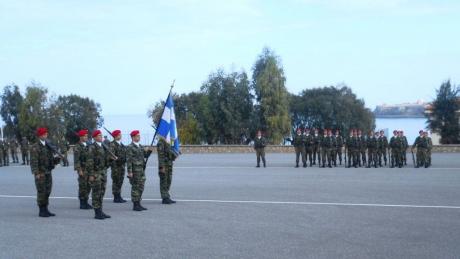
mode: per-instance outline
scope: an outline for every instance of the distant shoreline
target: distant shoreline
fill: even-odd
[[[375,118],[378,119],[418,119],[427,118],[424,116],[406,115],[405,115],[375,115]]]

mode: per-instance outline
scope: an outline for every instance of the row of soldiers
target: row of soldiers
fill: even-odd
[[[24,137],[20,143],[15,139],[11,139],[9,140],[5,139],[0,141],[0,167],[5,166],[9,166],[10,162],[10,155],[11,157],[12,163],[19,163],[18,149],[20,150],[22,157],[22,165],[29,165],[29,141]]]
[[[345,167],[352,167],[356,168],[361,167],[383,167],[389,164],[391,168],[397,167],[400,168],[407,164],[407,150],[409,146],[407,139],[402,130],[395,130],[393,135],[389,141],[382,130],[378,132],[370,131],[367,136],[363,135],[361,130],[357,129],[351,129],[349,137],[344,138],[337,129],[334,133],[329,129],[323,130],[323,135],[320,135],[318,129],[313,130],[313,135],[308,128],[303,130],[298,128],[294,137],[286,140],[291,142],[295,149],[296,163],[295,167],[298,168],[301,160],[304,169],[309,162],[310,167],[318,164],[319,167],[335,167],[345,161]],[[413,162],[417,167],[422,166],[427,167],[431,165],[431,152],[432,142],[427,132],[420,131],[424,138],[418,138],[413,146],[412,151],[417,147],[417,160]],[[262,132],[258,131],[254,142],[257,158],[257,167],[260,167],[260,159],[266,167],[265,152],[265,147],[268,141],[262,136]]]
[[[130,145],[126,146],[121,142],[121,130],[116,130],[111,133],[114,139],[111,143],[104,143],[101,130],[96,130],[92,133],[93,143],[88,142],[88,130],[81,130],[77,133],[80,139],[74,150],[74,168],[78,176],[78,195],[80,202],[80,209],[94,209],[96,219],[103,220],[111,217],[103,211],[103,200],[106,190],[108,169],[111,169],[113,199],[113,203],[126,203],[120,194],[126,173],[131,185],[131,199],[134,211],[143,211],[148,209],[141,205],[142,196],[146,179],[145,171],[148,158],[153,151],[153,147],[145,147],[140,144],[140,133],[137,129],[130,133],[132,141]],[[51,217],[56,215],[49,211],[48,207],[52,186],[52,171],[64,156],[53,146],[48,141],[48,132],[46,128],[38,128],[37,133],[38,141],[31,147],[31,169],[34,176],[37,193],[37,201],[40,217]],[[160,138],[157,144],[158,164],[158,172],[160,180],[160,191],[163,204],[173,204],[177,202],[172,200],[169,193],[172,180],[173,161],[178,157],[170,145],[164,138]],[[92,198],[92,206],[88,202],[90,194]],[[58,154],[60,159],[56,159]]]

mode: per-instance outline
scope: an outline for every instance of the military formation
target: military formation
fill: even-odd
[[[121,142],[121,130],[116,130],[111,133],[114,141],[105,141],[100,130],[93,131],[91,135],[93,141],[89,143],[89,130],[83,129],[78,132],[79,141],[74,148],[74,169],[77,173],[78,185],[78,197],[80,204],[79,208],[83,210],[94,210],[94,218],[100,220],[111,218],[105,211],[103,205],[107,184],[108,169],[110,168],[112,183],[113,203],[126,203],[127,201],[122,198],[121,193],[125,175],[127,176],[131,185],[131,200],[133,204],[133,211],[141,211],[148,210],[141,204],[146,178],[145,170],[147,160],[153,151],[153,147],[145,147],[140,144],[140,133],[137,129],[130,133],[132,143],[126,146]],[[48,139],[48,130],[40,127],[37,131],[37,142],[32,145],[30,151],[30,161],[31,171],[34,176],[37,193],[37,202],[40,217],[51,217],[56,215],[48,210],[49,199],[52,189],[52,172],[56,165],[62,162],[62,166],[68,166],[67,153],[69,149],[68,143],[64,141],[59,143],[59,148],[55,147]],[[158,163],[158,171],[160,183],[160,192],[163,204],[172,204],[177,203],[170,197],[170,190],[172,181],[173,165],[177,155],[166,140],[160,137],[157,145]],[[28,162],[28,158],[23,157],[24,163]],[[91,196],[92,204],[88,203]],[[23,139],[24,144],[29,142]]]
[[[4,139],[0,141],[0,167],[9,166],[11,160],[11,163],[15,163],[20,164],[18,153],[21,152],[22,158],[22,165],[29,165],[29,144],[27,140],[25,142],[24,140],[19,143],[16,139]]]
[[[304,167],[303,168],[317,166],[323,168],[327,167],[330,168],[339,166],[343,164],[347,168],[355,168],[362,167],[371,168],[376,168],[388,166],[391,168],[401,168],[407,165],[407,152],[409,148],[408,141],[402,130],[395,130],[392,137],[388,139],[383,130],[375,132],[370,130],[366,135],[360,129],[352,129],[349,136],[345,137],[341,135],[339,130],[333,131],[329,129],[322,130],[322,135],[319,134],[320,130],[316,129],[311,130],[307,128],[298,128],[294,137],[287,139],[294,146],[295,154],[295,168]],[[431,166],[431,150],[433,145],[431,139],[426,131],[421,130],[411,149],[413,163],[416,168]],[[257,167],[260,167],[260,157],[263,157],[264,167],[266,166],[265,157],[265,151],[266,141],[259,130],[253,144],[257,155]]]

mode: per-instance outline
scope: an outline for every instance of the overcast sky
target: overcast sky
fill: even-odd
[[[437,0],[350,0],[232,1],[203,0],[163,1],[108,1],[60,0],[50,1],[0,0],[0,87],[14,82],[23,89],[33,79],[58,95],[72,93],[89,96],[101,104],[104,114],[144,114],[151,104],[166,97],[171,80],[176,79],[176,92],[181,93],[198,90],[210,73],[221,67],[229,70],[244,70],[250,73],[253,64],[264,46],[270,47],[280,56],[286,73],[288,90],[296,94],[306,88],[345,83],[370,107],[383,103],[398,103],[433,98],[437,87],[448,78],[460,84],[460,1]]]

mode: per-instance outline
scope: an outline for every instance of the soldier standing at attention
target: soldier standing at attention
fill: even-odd
[[[400,136],[402,144],[402,148],[401,152],[402,163],[403,161],[404,165],[407,165],[407,150],[409,146],[408,141],[402,130],[400,132]]]
[[[359,148],[359,152],[360,156],[359,161],[359,165],[361,168],[361,162],[363,167],[364,166],[366,165],[366,139],[364,135],[362,135],[362,131],[360,130],[358,130],[358,136],[360,145]]]
[[[17,153],[17,151],[19,144],[15,139],[12,139],[10,142],[10,151],[13,162],[14,163],[19,163],[19,159]]]
[[[174,160],[176,159],[177,155],[173,150],[171,146],[164,138],[160,137],[157,144],[158,162],[159,169],[160,187],[161,196],[163,204],[172,204],[177,202],[173,200],[171,200],[169,192],[172,180],[173,164]]]
[[[123,203],[127,202],[121,197],[121,191],[124,179],[126,167],[126,148],[121,141],[122,137],[120,130],[116,130],[111,133],[114,139],[110,144],[110,148],[112,152],[118,159],[116,160],[112,160],[111,165],[112,190],[112,192],[114,197],[113,202],[116,203]]]
[[[426,158],[428,166],[429,168],[431,165],[431,161],[432,149],[433,145],[431,137],[430,138],[427,131],[424,132],[424,137],[426,138],[428,147],[427,150]]]
[[[31,151],[31,162],[30,160],[32,174],[34,175],[35,180],[35,184],[37,191],[37,202],[39,209],[39,217],[47,217],[54,216],[56,215],[48,210],[49,201],[49,197],[51,193],[52,189],[52,171],[55,167],[55,164],[59,163],[59,160],[55,160],[53,154],[52,150],[47,146],[46,142],[48,135],[48,130],[45,128],[39,128],[36,134],[38,138],[38,142],[33,145]]]
[[[92,135],[94,143],[89,146],[89,153],[87,161],[89,180],[91,186],[92,192],[92,205],[95,211],[95,219],[103,220],[111,217],[104,213],[102,209],[103,202],[103,198],[105,194],[107,181],[107,171],[109,164],[109,157],[108,152],[105,148],[102,142],[102,134],[100,130],[95,130]]]
[[[358,168],[356,167],[360,166],[361,155],[360,150],[361,144],[361,140],[358,136],[358,131],[354,129],[353,134],[351,146],[353,161],[353,167]]]
[[[260,160],[262,160],[264,168],[265,166],[266,168],[265,152],[265,148],[267,143],[266,139],[262,136],[262,132],[259,130],[257,133],[256,137],[254,140],[254,148],[256,152],[257,160],[257,168],[260,168]]]
[[[131,199],[133,203],[133,211],[142,211],[148,209],[141,205],[142,196],[144,189],[146,179],[144,166],[146,158],[150,156],[152,149],[150,148],[144,148],[140,143],[140,132],[137,130],[135,130],[130,133],[132,139],[132,143],[128,146],[126,152],[128,177],[132,186],[131,193]]]
[[[296,166],[294,167],[298,168],[299,166],[299,157],[301,156],[304,169],[306,166],[305,146],[305,139],[303,135],[302,136],[302,131],[299,127],[296,131],[296,135],[294,138],[292,143],[295,149],[296,157]]]
[[[88,167],[87,163],[89,156],[89,148],[87,143],[88,141],[88,130],[80,130],[77,135],[79,136],[79,142],[75,145],[74,150],[74,169],[78,175],[78,180],[79,188],[78,195],[80,202],[80,209],[88,210],[93,208],[88,202],[89,196],[91,189],[88,172]]]
[[[319,134],[319,133],[318,129],[314,129],[313,144],[313,165],[316,165],[316,160],[317,162],[318,160],[318,165],[321,165],[320,151],[321,137]],[[317,157],[317,160],[316,159]]]
[[[416,163],[415,167],[418,168],[423,165],[426,169],[428,166],[426,156],[427,158],[428,141],[425,137],[424,131],[420,129],[419,134],[419,136],[415,139],[414,143],[412,146],[412,153],[416,147],[417,148],[416,155]]]
[[[338,157],[340,165],[342,165],[342,149],[344,145],[344,138],[340,135],[340,131],[338,129],[335,131],[335,135],[336,147],[334,157],[335,165]]]
[[[3,158],[4,166],[9,166],[9,144],[8,140],[4,140],[3,143]]]
[[[26,137],[23,137],[21,143],[21,147],[22,163],[23,161],[22,165],[29,165],[29,143]]]
[[[331,156],[332,150],[334,146],[332,137],[331,132],[330,130],[325,129],[323,132],[323,137],[321,143],[321,150],[322,164],[322,168],[325,168],[326,160],[328,164],[329,169],[330,168],[332,168],[331,161]]]
[[[395,129],[393,133],[394,135],[390,140],[389,147],[390,145],[392,158],[391,161],[391,168],[397,167],[401,168],[402,167],[401,156],[401,151],[402,143],[400,138],[399,137],[397,129],[396,131]]]
[[[350,168],[352,164],[352,155],[353,157],[351,150],[353,149],[351,149],[353,134],[354,129],[350,129],[349,135],[345,140],[345,150],[347,157],[348,155],[348,160],[346,164],[345,165],[346,168]]]
[[[307,127],[307,129],[305,129],[305,147],[306,155],[308,156],[308,160],[310,165],[311,168],[313,164],[313,151],[314,139],[312,135],[311,136],[310,131]]]
[[[379,142],[378,156],[379,158],[379,166],[382,167],[382,156],[383,158],[385,166],[387,165],[387,157],[388,141],[387,137],[385,135],[383,130],[381,130],[379,136],[378,140]]]
[[[375,133],[375,136],[373,131],[370,131],[366,142],[367,146],[368,154],[368,163],[367,168],[370,168],[371,166],[375,166],[373,167],[377,168],[377,157],[378,141],[377,139],[378,133]]]

